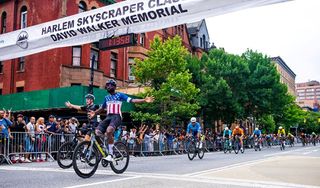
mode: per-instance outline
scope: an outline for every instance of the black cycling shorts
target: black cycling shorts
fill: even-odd
[[[122,121],[121,118],[120,114],[108,114],[106,118],[102,121],[101,121],[96,129],[97,129],[103,133],[103,135],[106,131],[108,127],[108,126],[112,126],[115,130],[118,126],[120,126]]]

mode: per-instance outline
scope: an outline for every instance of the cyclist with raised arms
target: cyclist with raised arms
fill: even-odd
[[[89,117],[89,112],[93,111],[97,111],[95,110],[99,109],[99,105],[95,104],[94,105],[95,96],[92,94],[88,94],[85,96],[86,100],[86,105],[84,106],[80,106],[72,104],[68,101],[64,104],[69,108],[72,108],[77,110],[86,111]],[[86,130],[89,126],[93,126],[93,128],[96,128],[98,124],[97,118],[95,117],[96,118],[89,119],[89,125],[85,126],[87,127],[82,127],[81,132],[82,134],[86,134],[85,139],[85,140],[89,140],[90,138],[90,132]]]
[[[108,143],[109,155],[104,159],[111,162],[113,159],[113,149],[114,141],[113,134],[117,127],[121,125],[122,119],[122,114],[121,110],[122,102],[124,101],[132,103],[141,103],[145,102],[150,103],[154,101],[154,97],[147,97],[143,99],[133,99],[129,97],[125,94],[124,93],[116,92],[116,88],[117,84],[115,80],[110,79],[106,82],[105,89],[108,91],[109,95],[105,96],[104,101],[98,110],[91,112],[89,112],[90,116],[91,119],[100,113],[105,109],[106,109],[107,113],[107,117],[102,121],[99,124],[95,131],[96,135],[100,137],[103,137],[106,133],[107,137],[107,141]]]

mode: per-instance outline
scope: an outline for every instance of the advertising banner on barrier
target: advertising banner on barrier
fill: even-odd
[[[8,33],[0,35],[0,61],[6,60],[37,53],[47,50],[61,47],[79,45],[87,43],[96,42],[101,39],[133,33],[141,33],[160,29],[170,27],[181,24],[194,22],[209,17],[223,14],[247,8],[287,1],[288,0],[129,0],[118,3],[63,18],[18,30]]]

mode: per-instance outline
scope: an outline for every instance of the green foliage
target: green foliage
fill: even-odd
[[[208,55],[204,55],[200,60],[191,57],[187,57],[188,67],[193,76],[192,80],[201,90],[201,96],[199,102],[201,105],[206,120],[208,121],[220,119],[230,123],[237,119],[245,119],[252,116],[260,120],[266,130],[274,130],[276,124],[284,123],[288,125],[288,122],[282,122],[282,117],[290,117],[283,113],[288,109],[290,105],[294,104],[291,96],[287,94],[287,89],[285,85],[280,83],[280,77],[274,65],[270,60],[270,58],[260,53],[249,50],[239,56],[226,53],[224,50],[216,49],[210,51]],[[297,119],[291,119],[290,124],[294,123]]]
[[[270,133],[275,132],[276,128],[276,125],[274,119],[272,115],[263,115],[258,121],[259,126],[260,130],[262,130],[263,133]]]
[[[135,59],[136,65],[134,68],[134,74],[137,80],[143,84],[151,83],[152,87],[159,89],[162,83],[165,82],[170,73],[177,73],[182,72],[186,70],[186,57],[188,53],[185,47],[182,47],[181,38],[177,36],[172,39],[166,40],[164,43],[159,37],[155,37],[151,44],[151,48],[148,52],[148,56],[145,60]]]
[[[303,112],[303,117],[302,121],[299,125],[299,128],[306,133],[310,133],[315,132],[319,134],[320,132],[320,121],[319,123],[320,116],[320,112],[314,112],[306,111],[308,112]]]
[[[149,85],[151,89],[140,96],[144,97],[147,95],[152,95],[155,99],[154,103],[137,105],[138,112],[131,114],[135,120],[157,122],[161,121],[162,124],[170,125],[175,120],[182,120],[187,119],[196,114],[197,110],[199,109],[198,96],[199,91],[191,81],[192,76],[186,69],[187,64],[186,60],[188,55],[187,50],[182,45],[180,37],[175,37],[175,38],[167,40],[163,43],[159,38],[155,38],[151,45],[151,49],[148,53],[148,57],[144,60],[136,60],[136,64],[134,73],[139,82]]]

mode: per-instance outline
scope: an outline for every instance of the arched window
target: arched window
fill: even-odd
[[[5,12],[3,12],[1,16],[1,33],[5,33],[6,31],[6,23],[7,13]]]
[[[92,10],[97,9],[96,7],[93,7],[91,8]]]
[[[87,6],[85,2],[81,1],[79,3],[79,11],[77,12],[81,13],[86,11],[87,10]]]
[[[22,30],[23,27],[24,28],[28,27],[27,26],[27,7],[25,6],[24,5],[21,9],[20,14],[21,26],[20,24]]]
[[[206,49],[206,37],[207,36],[203,35],[203,48]]]

